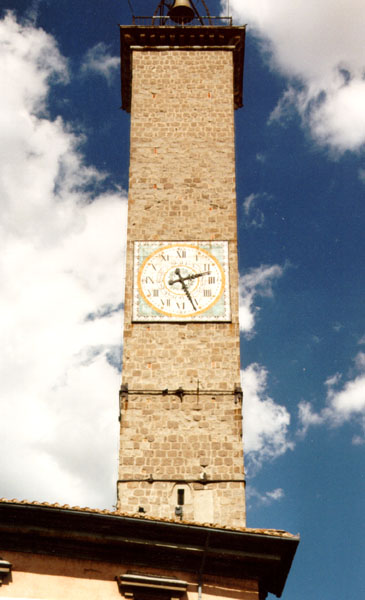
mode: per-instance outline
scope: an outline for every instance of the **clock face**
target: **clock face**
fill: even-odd
[[[228,242],[204,242],[135,242],[133,321],[230,321],[228,265]]]

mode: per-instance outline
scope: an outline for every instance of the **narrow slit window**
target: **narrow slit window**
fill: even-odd
[[[177,489],[177,503],[179,506],[183,506],[184,504],[184,498],[185,490],[183,489]]]

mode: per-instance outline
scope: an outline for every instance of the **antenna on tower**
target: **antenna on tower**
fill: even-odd
[[[133,8],[131,3],[130,0],[128,0],[128,3],[132,16],[134,16]]]

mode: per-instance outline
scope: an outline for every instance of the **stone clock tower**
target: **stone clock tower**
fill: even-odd
[[[129,196],[123,366],[120,399],[120,460],[118,486],[118,510],[129,513],[142,513],[155,518],[182,519],[228,527],[245,526],[245,482],[243,465],[240,372],[234,119],[234,110],[242,105],[242,83],[245,28],[232,26],[231,21],[199,16],[191,2],[182,0],[173,4],[166,18],[163,1],[151,19],[134,19],[133,26],[121,26],[122,86],[123,108],[131,113]]]

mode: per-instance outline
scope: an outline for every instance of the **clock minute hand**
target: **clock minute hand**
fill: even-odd
[[[176,275],[178,275],[179,279],[178,280],[176,280],[180,282],[185,293],[193,307],[194,310],[196,310],[193,300],[185,283],[184,278],[181,277],[180,269],[177,268],[175,271]],[[172,283],[170,282],[169,282],[170,284]]]
[[[182,287],[192,305],[193,308],[196,312],[196,308],[192,298],[186,285],[184,281],[183,280],[181,281]]]

